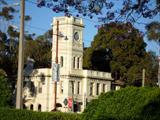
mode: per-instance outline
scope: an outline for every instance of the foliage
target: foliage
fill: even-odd
[[[28,57],[28,56],[34,59],[35,61],[35,66],[34,66],[35,68],[46,67],[50,67],[51,65],[51,43],[48,41],[43,39],[43,36],[40,37],[40,35],[36,40],[32,40],[26,41],[25,56]]]
[[[76,114],[68,113],[54,112],[52,113],[53,112],[48,113],[50,112],[36,112],[24,110],[22,110],[8,109],[0,108],[0,118],[3,120],[80,120],[80,115]]]
[[[135,22],[141,17],[146,18],[152,18],[156,15],[158,14],[160,8],[159,7],[160,4],[158,0],[157,1],[157,3],[152,1],[153,0],[128,0],[118,1],[100,0],[62,0],[64,1],[58,0],[54,0],[50,1],[44,0],[37,0],[37,6],[40,7],[47,7],[53,10],[53,12],[60,13],[58,12],[63,12],[68,16],[73,15],[72,10],[76,10],[78,14],[77,15],[78,18],[80,13],[81,14],[84,16],[87,16],[91,18],[95,15],[103,16],[99,19],[103,22],[104,22],[115,19],[115,20],[120,21],[125,21],[123,20]],[[117,6],[118,3],[118,8]]]
[[[29,39],[26,41],[25,54],[25,58],[29,57],[28,56],[35,60],[35,63],[34,68],[39,68],[43,67],[43,68],[52,66],[51,65],[51,44],[52,34],[52,30],[49,30],[47,31],[42,35],[38,36],[35,39],[31,40],[33,39]]]
[[[8,79],[7,83],[11,85],[12,96],[16,97],[15,96],[15,87],[17,75],[18,55],[18,47],[19,31],[12,25],[8,25],[8,24],[4,27],[7,28],[6,31],[1,28],[0,29],[0,69],[1,69],[5,72]],[[40,37],[35,38],[34,37],[35,34],[28,34],[25,32],[25,55],[24,64],[26,64],[26,59],[27,57],[31,57],[36,61],[35,66],[36,67],[46,67],[50,66],[51,54],[51,49],[50,51],[51,46],[50,42],[47,40],[50,38],[44,38],[45,35],[46,37],[47,32],[42,35],[41,38],[43,38],[44,39],[40,39]],[[14,6],[8,5],[8,4],[6,0],[0,0],[0,3],[2,3],[2,9],[0,9],[0,19],[1,19],[5,22],[9,22],[13,20],[14,18],[14,16],[17,11],[16,7],[12,8]],[[26,15],[25,18],[25,22],[29,22],[31,19],[32,18],[28,15]],[[5,25],[4,23],[2,26]],[[50,33],[52,32],[50,31],[49,31]],[[49,37],[52,35],[48,34],[50,35]]]
[[[5,77],[1,72],[0,75],[0,107],[6,107],[10,104],[9,103],[11,96],[10,86],[9,85],[6,78]]]
[[[3,7],[1,11],[0,12],[0,17],[6,18],[4,19],[7,20],[7,21],[13,19],[14,16],[13,15],[14,11],[15,13],[15,9],[12,7]]]
[[[26,15],[24,19],[26,20],[24,21],[30,21],[32,18],[28,15]]]
[[[159,47],[159,56],[160,54],[160,22],[156,21],[154,21],[150,23],[146,26],[147,34],[148,39],[154,41],[158,43]],[[153,72],[157,73],[158,69],[158,65],[157,63],[157,67],[156,71]],[[160,65],[159,68],[160,70]],[[159,2],[160,4],[160,1]]]
[[[84,48],[83,59],[83,68],[91,68],[92,66],[91,60],[90,59],[92,55],[92,49],[90,48],[86,48],[85,50]]]
[[[9,79],[13,79],[14,76],[17,68],[17,52],[18,54],[17,50],[18,51],[17,43],[16,34],[18,34],[12,31],[14,31],[11,26],[10,28],[9,26],[8,30],[8,34],[11,36],[9,36],[5,33],[1,31],[0,32],[0,69],[3,69],[6,73]]]
[[[156,21],[150,23],[146,26],[147,32],[147,36],[149,40],[154,40],[158,42],[160,42],[160,22]]]
[[[1,31],[0,32],[0,69],[4,70],[8,78],[8,83],[11,84],[12,91],[14,91],[16,82],[17,71],[18,59],[18,40],[19,32],[16,31],[12,26],[8,26],[7,34]],[[33,39],[32,36],[26,35],[25,38],[26,38],[25,45],[25,55],[24,63],[26,63],[26,58],[29,57],[33,58],[35,61],[35,68],[44,67],[50,67],[51,62],[51,45],[50,41],[44,39],[48,39],[43,36],[39,37],[35,38],[37,39]]]
[[[158,60],[156,55],[155,57],[155,53],[154,53],[150,51],[151,52],[147,52],[145,55],[145,59],[144,59],[142,64],[144,64],[144,68],[146,69],[145,80],[145,84],[151,86],[156,86],[157,82],[157,78],[158,74],[157,76],[158,72]]]
[[[155,60],[156,58],[151,52],[147,53],[145,50],[146,45],[144,41],[143,42],[143,38],[142,34],[129,23],[119,23],[111,22],[113,23],[106,24],[102,26],[99,30],[97,34],[94,38],[94,40],[91,45],[91,47],[86,49],[84,55],[84,62],[83,67],[89,69],[93,69],[103,71],[108,71],[112,73],[112,77],[117,80],[117,79],[122,80],[128,85],[134,85],[139,86],[141,85],[142,75],[142,69],[145,68],[146,70],[146,81],[150,81],[150,83],[146,83],[146,85],[156,84],[157,77],[153,78],[153,76],[157,76],[157,72],[155,72],[158,68],[155,66],[159,63]]]
[[[19,32],[16,31],[12,26],[8,26],[7,31],[7,33],[3,32],[0,29],[0,36],[1,34],[0,39],[0,69],[3,69],[7,75],[9,84],[11,84],[12,88],[12,92],[15,86],[16,80],[15,80],[17,73],[17,67],[18,59],[17,61],[18,51],[18,42]]]
[[[112,91],[108,93],[104,93],[99,96],[98,99],[92,100],[89,104],[85,110],[83,114],[83,120],[158,120],[160,117],[160,89],[158,88],[140,88],[132,87],[128,87],[117,91]]]
[[[27,38],[28,38],[25,43],[26,43],[25,50],[25,61],[27,57],[29,57],[33,59],[34,59],[35,62],[34,67],[35,68],[41,68],[50,67],[51,65],[51,44],[52,34],[52,30],[49,30],[47,31],[42,35],[37,36],[34,40],[32,36],[28,36]]]

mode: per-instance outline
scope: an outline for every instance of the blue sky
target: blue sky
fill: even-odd
[[[54,13],[51,9],[43,7],[41,8],[39,8],[35,5],[37,4],[31,3],[33,2],[31,1],[36,2],[36,0],[26,0],[25,11],[26,13],[24,14],[29,15],[33,18],[32,19],[30,22],[26,23],[25,30],[28,31],[30,32],[28,33],[36,33],[36,35],[40,35],[44,33],[46,31],[51,28],[51,25],[53,17],[59,16],[63,16],[65,14],[61,13]],[[86,46],[90,46],[90,44],[97,32],[97,28],[95,28],[95,25],[99,25],[98,20],[94,18],[92,19],[86,17],[83,19],[84,21],[85,26],[84,31],[84,45]],[[154,51],[158,56],[158,44],[154,42],[150,42],[146,39],[148,38],[144,38],[147,45],[146,49]],[[140,19],[139,22],[146,23],[151,23],[149,22],[156,20],[157,22],[160,18],[159,16],[154,17],[156,18],[149,20],[151,19]],[[142,31],[145,31],[145,25],[143,24],[135,24],[135,27]],[[19,27],[19,16],[17,16],[17,19],[11,23]],[[19,2],[19,0],[7,0],[9,4],[12,4],[12,2]]]

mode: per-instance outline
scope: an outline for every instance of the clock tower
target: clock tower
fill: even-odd
[[[53,19],[53,35],[52,56],[52,60],[53,64],[55,62],[56,48],[56,43],[57,37],[56,39],[57,30],[57,26],[58,28],[58,62],[60,65],[61,70],[61,74],[65,73],[66,74],[67,74],[72,70],[82,69],[83,59],[83,29],[84,27],[82,19],[73,17],[68,17],[64,16],[66,17],[57,17]],[[59,23],[58,25],[56,24]]]
[[[24,89],[25,100],[24,104],[26,105],[27,109],[30,109],[38,111],[47,111],[58,110],[65,112],[73,111],[76,112],[82,112],[85,108],[87,103],[93,99],[97,98],[100,93],[109,91],[111,87],[112,78],[110,73],[103,72],[92,70],[83,70],[82,66],[83,60],[83,29],[84,27],[82,19],[77,18],[73,17],[56,17],[53,19],[52,48],[52,68],[45,68],[35,69],[31,74],[30,79],[28,85],[32,82],[37,89],[36,96],[32,96],[32,92],[35,92],[28,89],[32,86],[26,86]],[[41,80],[42,76],[44,79],[43,81]]]

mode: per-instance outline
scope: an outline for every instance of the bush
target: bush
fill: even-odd
[[[0,108],[0,119],[3,120],[80,120],[80,115],[78,114],[67,113],[55,112],[38,112],[26,110],[18,110],[14,109]]]
[[[5,76],[0,74],[0,107],[5,107],[9,106],[9,102],[11,98],[11,92],[9,86],[9,85],[6,78],[4,77]]]
[[[128,87],[117,91],[113,91],[106,93],[101,94],[98,99],[92,100],[87,107],[84,112],[82,116],[84,120],[158,120],[160,117],[160,89],[158,88],[140,88],[132,87]]]

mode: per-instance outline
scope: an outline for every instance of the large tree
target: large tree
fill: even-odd
[[[38,36],[35,40],[28,40],[26,41],[25,54],[26,57],[32,57],[30,58],[34,59],[35,63],[34,68],[42,68],[49,67],[47,68],[51,67],[51,42],[49,41],[50,35],[49,37],[47,33],[49,32],[48,30],[45,34],[44,32],[44,35],[42,35]],[[47,37],[46,35],[47,34]]]
[[[19,32],[14,25],[11,24],[11,21],[14,20],[14,15],[17,14],[17,9],[11,5],[8,5],[6,0],[0,0],[0,4],[2,5],[0,11],[0,17],[1,21],[3,21],[0,26],[0,69],[2,69],[6,74],[8,84],[12,85],[11,86],[12,92],[12,96],[14,96],[15,87],[16,83],[17,75],[18,55]],[[33,41],[33,34],[29,34],[25,32],[25,36],[26,46],[29,44],[27,44],[28,42],[26,41]],[[26,15],[25,18],[25,22],[29,22],[31,19],[32,18],[28,15]],[[28,54],[25,54],[25,55],[24,63],[26,63],[26,59]],[[42,49],[38,49],[37,51],[41,50],[42,52]],[[6,22],[9,24],[4,24]],[[5,29],[2,28],[4,27]],[[35,46],[37,47],[36,44]],[[30,48],[32,47],[31,45]],[[37,43],[38,45],[38,42]]]
[[[158,53],[159,51],[158,55],[160,58],[160,22],[156,21],[154,21],[150,23],[146,26],[147,32],[147,36],[149,40],[154,41],[157,43],[158,43],[159,47],[158,45],[159,49],[158,47]],[[160,87],[160,74],[159,76],[160,70],[160,66],[159,64],[159,69],[156,71],[154,71],[158,73],[158,83]],[[157,66],[158,68],[158,65]]]
[[[101,27],[98,31],[97,35],[95,36],[90,48],[87,48],[84,53],[84,68],[91,69],[107,71],[111,71],[112,75],[113,78],[117,80],[121,80],[125,82],[126,84],[131,85],[137,85],[137,86],[141,85],[142,77],[142,69],[146,69],[146,84],[151,85],[155,85],[156,81],[153,75],[154,72],[156,68],[157,62],[152,54],[145,51],[146,44],[143,40],[143,35],[129,23],[119,23],[111,22],[113,23],[106,24]]]

